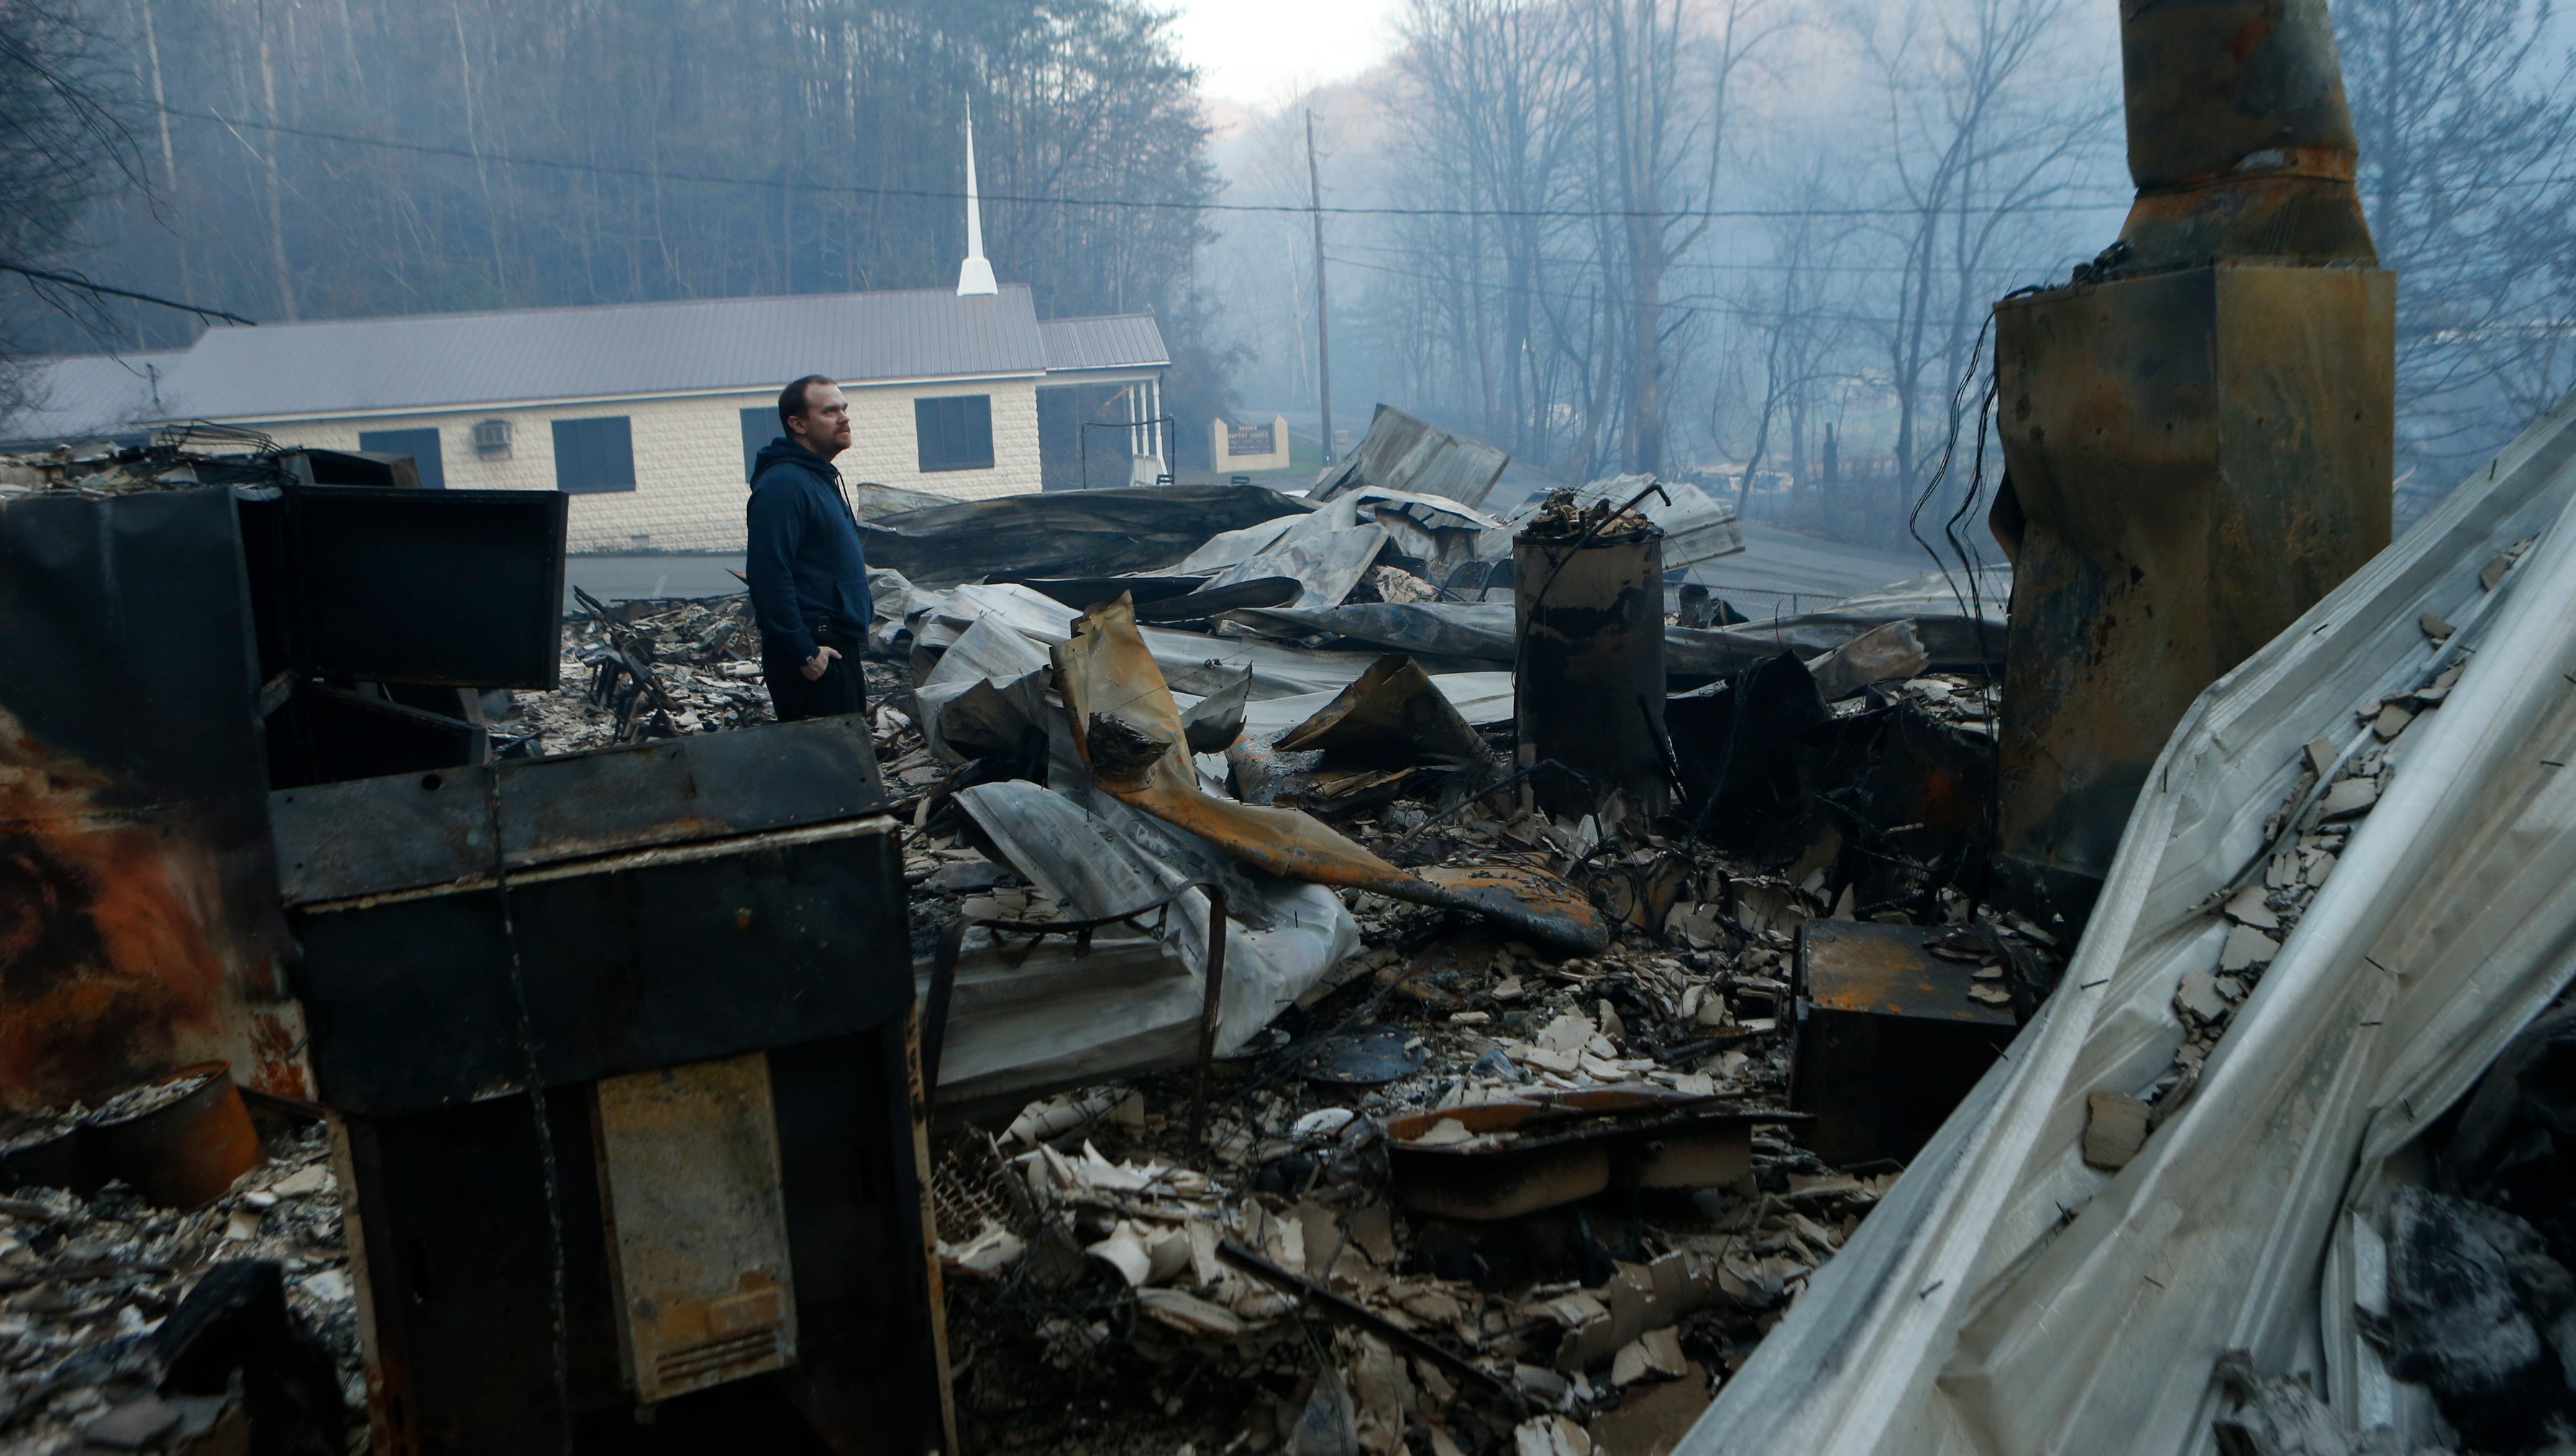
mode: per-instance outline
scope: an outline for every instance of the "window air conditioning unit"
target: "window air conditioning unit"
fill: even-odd
[[[507,457],[510,453],[512,436],[510,422],[500,418],[480,420],[472,427],[471,440],[477,454],[488,457]]]

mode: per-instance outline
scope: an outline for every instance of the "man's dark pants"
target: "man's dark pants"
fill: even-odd
[[[803,676],[802,664],[787,653],[764,647],[764,673],[777,721],[784,722],[865,711],[865,684],[860,659],[860,645],[839,632],[819,629],[812,633],[817,644],[832,647],[842,655],[828,662],[821,678],[810,681]]]

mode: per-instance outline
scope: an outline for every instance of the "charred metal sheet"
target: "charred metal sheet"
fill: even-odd
[[[2015,560],[2013,619],[2002,716],[2000,846],[2017,901],[2079,917],[2108,863],[2149,769],[2189,702],[2387,544],[2391,522],[2393,276],[2371,270],[2228,265],[2073,287],[2005,303],[1997,308],[2001,427],[2010,483],[1996,507],[1996,532]]]
[[[1394,754],[1409,762],[1424,759],[1478,760],[1488,753],[1483,740],[1410,657],[1395,653],[1381,658],[1322,709],[1275,740],[1276,751],[1339,750],[1373,756]]]
[[[1980,966],[1936,957],[1928,948],[1934,929],[1847,921],[1808,921],[1798,930],[1791,1085],[1791,1107],[1814,1115],[1801,1140],[1826,1161],[1846,1165],[1886,1158],[1909,1161],[2009,1044],[2019,1028],[2010,1006],[1976,999],[1971,988],[2002,985],[2000,974],[1978,981]]]
[[[1381,403],[1377,406],[1367,433],[1346,461],[1328,468],[1311,492],[1311,498],[1320,502],[1371,487],[1444,497],[1470,507],[1481,505],[1511,461],[1509,455],[1488,445],[1454,436]]]
[[[158,1205],[184,1210],[199,1208],[224,1194],[238,1177],[263,1160],[261,1143],[240,1093],[223,1063],[208,1063],[182,1069],[161,1081],[166,1085],[196,1081],[184,1094],[129,1116],[94,1121],[84,1129],[100,1166]]]
[[[796,1332],[775,1111],[765,1055],[753,1054],[600,1080],[593,1102],[622,1349],[637,1398],[651,1403],[795,1362]]]
[[[1030,577],[1104,576],[1169,567],[1217,534],[1304,512],[1310,508],[1278,492],[1251,486],[1209,485],[1060,491],[940,505],[879,516],[860,525],[868,561],[924,586],[950,586],[1002,570]]]
[[[455,717],[323,685],[307,683],[294,691],[280,710],[268,716],[266,734],[271,788],[285,788],[402,773],[436,772],[478,764],[489,756],[489,735],[484,727]]]
[[[294,665],[308,675],[392,682],[550,689],[558,684],[567,497],[554,491],[415,491],[343,485],[285,489],[289,558],[280,593]]]
[[[1185,739],[1193,754],[1223,753],[1241,738],[1246,724],[1253,674],[1248,667],[1240,677],[1217,691],[1203,697],[1183,714]]]
[[[537,1073],[549,1086],[736,1054],[766,1046],[873,1026],[911,1000],[906,912],[892,820],[879,817],[685,846],[654,848],[511,875],[507,925],[491,878],[302,907],[297,920],[306,958],[297,975],[321,1100],[337,1109],[384,1113],[459,1103],[525,1088],[529,1069],[511,985],[514,964],[523,981]]]
[[[1514,869],[1506,875],[1447,883],[1407,873],[1301,811],[1249,805],[1202,792],[1176,705],[1122,598],[1077,620],[1072,638],[1054,649],[1054,659],[1075,729],[1074,744],[1098,786],[1121,801],[1211,841],[1228,854],[1273,874],[1302,881],[1370,890],[1396,899],[1476,912],[1534,940],[1589,954],[1609,943],[1609,925],[1574,887],[1538,868]]]
[[[862,817],[887,806],[867,726],[855,717],[833,717],[478,767],[281,790],[270,797],[287,904],[306,905],[488,877],[492,867],[490,794],[496,777],[508,810],[503,815],[506,869],[518,871],[594,855],[708,838],[769,832]]]
[[[1708,1187],[1730,1182],[1751,1170],[1750,1131],[1755,1124],[1795,1121],[1794,1115],[1727,1106],[1707,1097],[1655,1089],[1597,1088],[1476,1103],[1404,1114],[1386,1123],[1389,1165],[1398,1198],[1410,1209],[1435,1216],[1483,1221],[1514,1218],[1578,1200],[1612,1187]],[[1457,1132],[1442,1133],[1443,1122],[1457,1124]]]
[[[27,1107],[97,1099],[190,1063],[223,1060],[251,1087],[298,1094],[293,1011],[280,970],[289,943],[276,906],[276,874],[265,823],[262,735],[250,708],[255,687],[251,624],[231,489],[209,488],[96,496],[55,491],[0,501],[0,1106]]]
[[[1600,796],[1617,791],[1631,810],[1652,819],[1671,803],[1671,777],[1664,738],[1665,676],[1661,530],[1637,524],[1606,500],[1589,512],[1545,511],[1514,538],[1516,626],[1515,697],[1520,767],[1551,760],[1583,774],[1592,787],[1557,776],[1533,780],[1540,807],[1551,815],[1581,815],[1603,808]]]

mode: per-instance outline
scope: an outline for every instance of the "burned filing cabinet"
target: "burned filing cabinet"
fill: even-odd
[[[296,977],[321,1101],[338,1112],[378,1456],[685,1450],[926,1452],[950,1445],[936,1278],[926,1234],[909,940],[899,847],[862,720],[827,718],[537,760],[282,790],[271,796],[280,867],[303,958]]]
[[[1979,964],[1935,956],[1929,945],[1945,928],[1827,920],[1802,924],[1796,944],[1791,1107],[1814,1117],[1799,1139],[1827,1162],[1847,1166],[1882,1159],[1911,1160],[2009,1045],[2019,1029],[2012,1008],[1978,999],[1973,988],[2000,983],[1978,977]]]

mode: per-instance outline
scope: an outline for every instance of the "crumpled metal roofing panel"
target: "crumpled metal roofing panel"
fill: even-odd
[[[1685,1456],[1776,1451],[1905,1453],[2198,1452],[2211,1448],[2219,1354],[2243,1347],[2265,1372],[2308,1375],[2344,1420],[2428,1439],[2422,1399],[2407,1399],[2355,1328],[2354,1306],[2380,1296],[2368,1271],[2376,1199],[2403,1173],[2393,1160],[2468,1091],[2506,1043],[2576,975],[2576,780],[2563,770],[2576,730],[2576,398],[2571,396],[2427,518],[2196,702],[2169,742],[2130,821],[2089,930],[2056,993],[1677,1448]],[[2214,966],[2228,925],[2203,905],[2264,847],[2264,823],[2297,783],[2303,745],[2321,733],[2345,741],[2361,708],[2418,680],[2437,650],[2418,621],[2427,610],[2443,615],[2475,650],[2442,707],[2405,732],[2375,805],[2205,1064],[2199,1084],[2117,1174],[2092,1170],[2079,1157],[2090,1092],[2148,1090],[2184,1040],[2172,1002],[2182,973]],[[2489,591],[2479,577],[2509,545],[2539,539]]]
[[[167,418],[253,421],[727,389],[775,390],[799,375],[821,372],[846,382],[1041,373],[1048,362],[1028,287],[1006,284],[996,296],[961,297],[946,289],[589,306],[213,328],[164,375],[161,393]]]

